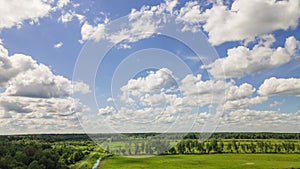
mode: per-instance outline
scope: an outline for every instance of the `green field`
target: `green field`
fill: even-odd
[[[168,155],[148,157],[140,158],[128,157],[124,157],[116,156],[108,158],[102,161],[99,169],[164,169],[216,169],[251,169],[277,169],[300,168],[300,154],[210,154],[208,155]]]

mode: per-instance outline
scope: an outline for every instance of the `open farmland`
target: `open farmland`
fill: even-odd
[[[193,169],[230,169],[246,169],[250,168],[263,169],[272,169],[276,168],[280,169],[293,168],[300,168],[300,154],[210,154],[208,155],[167,155],[148,157],[135,158],[133,157],[124,157],[116,156],[103,160],[99,168],[100,169],[151,169],[155,168],[164,169],[186,169],[184,168]]]

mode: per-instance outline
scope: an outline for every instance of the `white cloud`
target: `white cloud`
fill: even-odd
[[[215,81],[211,80],[202,81],[200,73],[196,76],[189,74],[179,82],[179,86],[174,89],[175,93],[167,93],[168,89],[166,88],[167,84],[174,84],[176,77],[173,76],[171,71],[165,68],[163,68],[156,72],[152,72],[147,76],[143,78],[133,79],[129,80],[127,84],[121,88],[122,94],[123,94],[121,98],[125,101],[133,103],[137,101],[141,104],[145,106],[155,106],[163,104],[174,106],[188,107],[203,106],[207,105],[211,103],[221,103],[229,106],[226,107],[236,107],[239,105],[245,105],[242,107],[250,107],[254,105],[263,102],[268,98],[262,97],[256,97],[252,98],[252,96],[256,90],[252,85],[245,83],[237,87],[233,81],[229,82],[225,82],[220,80]],[[176,91],[180,91],[183,95],[179,97],[176,93]],[[134,100],[136,96],[139,100]]]
[[[0,119],[7,119],[12,118],[12,115],[6,111],[5,110],[1,110],[0,108]]]
[[[81,82],[72,82],[65,77],[53,74],[50,68],[45,65],[38,63],[29,56],[21,54],[14,54],[8,57],[8,51],[0,44],[0,87],[4,89],[4,91],[0,93],[0,124],[1,132],[10,133],[63,132],[81,131],[75,112],[83,112],[89,109],[79,101],[81,100],[74,99],[70,96],[75,92],[84,93],[90,92],[89,87],[85,84]]]
[[[218,102],[218,103],[222,102],[225,98],[225,90],[228,86],[229,85],[222,81],[214,81],[212,80],[202,81],[202,77],[199,73],[196,77],[190,74],[180,81],[180,92],[181,90],[183,96],[181,105],[182,104],[186,106],[199,106],[201,107],[209,104]]]
[[[185,31],[189,31],[196,32],[200,30],[200,25],[199,21],[203,20],[202,19],[201,13],[200,6],[197,1],[189,1],[191,2],[187,2],[184,7],[181,8],[178,15],[176,19],[176,21],[185,23],[184,24],[184,26],[182,29],[183,33]]]
[[[265,97],[253,97],[253,95],[256,90],[253,86],[247,83],[244,83],[239,86],[235,85],[234,81],[226,82],[219,80],[213,80],[201,81],[201,75],[194,76],[192,75],[188,75],[180,82],[180,89],[183,95],[182,99],[178,99],[181,105],[194,107],[199,105],[200,107],[211,104],[217,104],[222,105],[218,109],[229,110],[244,108],[249,108],[265,101],[269,98]]]
[[[135,42],[141,39],[148,38],[159,32],[163,24],[167,24],[171,16],[175,16],[178,23],[183,23],[182,31],[189,31],[196,32],[200,30],[202,25],[205,31],[208,32],[209,40],[214,46],[229,41],[242,41],[244,40],[248,42],[253,40],[257,37],[271,32],[275,30],[287,30],[291,28],[293,29],[298,26],[298,20],[300,17],[299,9],[300,5],[298,1],[278,1],[274,0],[262,1],[257,0],[251,1],[246,0],[234,1],[231,6],[226,1],[225,3],[218,1],[209,9],[202,11],[198,1],[188,1],[178,10],[174,10],[178,3],[178,0],[165,0],[165,2],[155,6],[143,6],[138,10],[133,8],[128,17],[128,24],[123,26],[120,31],[112,32],[100,32],[107,34],[107,36],[99,36],[102,38],[92,38],[93,28],[86,27],[88,30],[82,29],[82,38],[81,42],[91,39],[97,41],[105,38],[109,41],[115,44],[124,41],[124,43],[131,42]],[[280,15],[283,10],[286,15]],[[105,23],[100,26],[107,25]]]
[[[127,44],[120,44],[120,48],[125,49],[131,49],[131,46]]]
[[[293,29],[298,26],[298,21],[300,17],[300,1],[296,0],[284,1],[269,0],[265,1],[257,0],[239,0],[232,3],[231,7],[221,4],[215,5],[210,9],[208,9],[202,13],[202,16],[205,21],[203,27],[206,32],[208,32],[210,44],[217,45],[230,41],[239,41],[247,39],[252,39],[257,36],[271,32],[275,30],[287,30],[291,28]]]
[[[78,23],[83,23],[85,19],[85,16],[84,16],[80,14],[78,14],[73,11],[70,11],[62,15],[58,18],[58,22],[67,23],[72,21],[75,16],[78,20],[80,22]]]
[[[171,103],[174,102],[177,97],[176,95],[172,94],[167,94],[163,92],[158,93],[160,94],[148,94],[148,93],[142,96],[139,101],[141,102],[139,103],[145,106],[166,106],[166,105]]]
[[[85,111],[83,110],[87,108],[78,100],[70,97],[60,98],[36,98],[28,97],[12,96],[8,96],[4,94],[0,94],[1,95],[0,102],[0,107],[6,111],[7,112],[24,114],[37,113],[41,116],[52,113],[54,115],[61,116],[61,117],[73,114],[76,112],[80,112]]]
[[[183,95],[192,95],[209,94],[213,92],[213,90],[215,91],[219,91],[223,89],[224,89],[225,85],[220,80],[219,82],[213,81],[202,81],[202,77],[199,73],[196,77],[190,74],[183,79],[182,80],[180,84],[180,88],[183,93]]]
[[[251,96],[255,91],[256,89],[251,85],[247,83],[244,83],[239,86],[235,86],[233,82],[231,82],[231,85],[226,92],[226,99],[229,100],[234,100],[247,97]]]
[[[68,12],[64,14],[59,17],[58,20],[59,22],[66,23],[72,21],[72,20],[74,16],[72,13]]]
[[[70,3],[70,0],[58,0],[57,5],[58,8],[62,8]]]
[[[109,106],[108,106],[104,108],[100,108],[99,111],[98,115],[104,115],[102,116],[109,115],[110,115],[116,112],[116,111],[113,107]]]
[[[10,85],[6,89],[4,93],[8,95],[20,96],[33,97],[45,98],[56,97],[65,97],[70,95],[74,92],[81,92],[85,93],[89,92],[89,87],[80,82],[74,82],[72,85],[72,82],[62,76],[54,75],[48,67],[44,65],[37,65],[34,69],[25,71],[27,72],[22,72],[10,81]]]
[[[52,47],[57,48],[61,48],[63,46],[63,42],[61,42],[54,44],[54,46]]]
[[[197,118],[197,123],[203,125],[208,117],[213,118],[213,115],[202,112],[198,112],[198,108],[203,108],[206,106],[217,105],[216,110],[224,111],[235,110],[243,108],[249,108],[266,101],[269,97],[253,96],[256,90],[252,85],[245,83],[238,86],[232,81],[229,82],[209,80],[203,81],[201,74],[195,75],[188,74],[184,79],[180,80],[173,76],[172,72],[166,68],[163,68],[156,71],[150,72],[147,76],[129,80],[127,84],[121,88],[121,92],[120,97],[116,98],[117,108],[109,106],[100,109],[98,115],[105,115],[104,118],[105,122],[110,124],[115,129],[122,132],[126,127],[126,131],[130,131],[131,127],[136,132],[136,128],[142,125],[150,131],[156,130],[160,131],[164,131],[167,129],[163,127],[165,124],[174,123],[179,117],[182,121],[187,120],[183,123],[179,122],[186,127],[193,123],[196,118],[195,113],[199,113],[199,118]],[[178,80],[178,84],[175,86],[176,80]],[[111,101],[110,97],[107,102]]]
[[[80,101],[69,97],[65,98],[36,98],[13,96],[8,96],[1,94],[0,101],[0,123],[1,133],[6,133],[14,134],[23,133],[40,133],[38,132],[46,133],[44,132],[53,133],[67,133],[82,132],[81,127],[77,119],[76,112],[84,112],[88,109]]]
[[[240,46],[233,48],[227,50],[227,57],[221,58],[216,60],[212,63],[208,65],[201,67],[208,69],[209,73],[216,78],[232,78],[241,77],[247,74],[253,74],[263,70],[281,65],[287,63],[296,57],[296,56],[300,46],[298,41],[292,36],[287,38],[284,47],[271,48],[270,43],[275,41],[271,38],[269,38],[262,43],[260,43],[254,46],[252,50],[244,46]]]
[[[257,131],[280,132],[287,132],[285,131],[294,132],[299,132],[299,124],[300,116],[299,112],[295,113],[282,113],[274,111],[263,111],[244,109],[246,110],[238,110],[225,114],[221,120],[220,124],[218,127],[218,131]]]
[[[258,42],[258,46],[262,46],[269,47],[275,42],[276,42],[276,40],[274,36],[275,35],[270,34],[266,34],[266,35],[259,36],[258,39],[259,37]]]
[[[4,94],[8,95],[49,98],[50,97],[63,97],[71,95],[74,92],[81,92],[85,93],[89,92],[89,87],[83,83],[79,82],[75,82],[73,83],[69,80],[61,76],[53,74],[50,68],[42,64],[39,64],[29,56],[21,54],[15,54],[11,56],[8,56],[8,51],[2,46],[0,46],[0,76],[0,86],[6,88]]]
[[[34,23],[39,23],[39,19],[46,17],[49,17],[52,12],[56,12],[58,10],[63,10],[63,7],[67,6],[71,1],[69,0],[58,0],[56,1],[52,0],[48,1],[44,0],[39,0],[15,1],[9,1],[1,0],[0,3],[0,16],[2,16],[0,19],[0,30],[6,28],[10,28],[14,26],[16,26],[18,29],[22,27],[23,23],[27,20],[30,25],[36,24]],[[66,23],[64,22],[69,22],[73,17],[77,17],[81,24],[84,20],[86,18],[82,15],[69,11],[58,19],[61,22]]]
[[[155,6],[143,6],[140,10],[134,9],[131,10],[131,12],[128,17],[128,25],[120,30],[116,32],[110,33],[107,37],[108,40],[113,43],[116,44],[122,41],[129,42],[135,42],[141,39],[143,39],[151,37],[154,33],[159,33],[159,29],[161,25],[161,24],[166,23],[168,19],[168,15],[172,15],[175,14],[174,8],[175,8],[179,1],[175,0],[165,0],[165,2]],[[123,47],[128,47],[128,43],[126,46],[123,45]]]
[[[82,43],[87,40],[93,40],[97,42],[104,38],[105,38],[105,24],[99,24],[95,26],[90,25],[88,22],[86,22],[82,25],[81,30],[81,34],[82,38],[80,42]]]
[[[174,8],[177,6],[178,2],[178,0],[165,0],[166,11],[167,11],[172,14],[174,12]]]
[[[143,6],[140,11],[136,10],[137,9],[132,9],[131,13],[130,13],[128,18],[129,24],[128,28],[123,29],[118,32],[112,34],[108,37],[111,42],[116,44],[117,43],[121,42],[123,40],[130,42],[135,42],[141,39],[147,38],[151,36],[155,33],[156,33],[158,29],[158,24],[162,21],[155,19],[156,15],[160,12],[159,9],[160,6],[155,6],[151,7],[147,6]]]
[[[33,69],[36,62],[30,57],[25,55],[19,54],[15,54],[11,56],[8,56],[8,52],[1,44],[0,46],[0,87],[6,87],[11,79],[15,77],[21,72],[26,71],[29,69]]]
[[[271,77],[273,78],[266,79],[263,84],[259,87],[258,93],[263,96],[280,95],[285,95],[300,96],[300,79],[296,78],[286,78],[288,79],[279,78]]]
[[[152,92],[158,92],[164,88],[167,84],[171,83],[174,79],[172,73],[169,69],[163,68],[155,72],[151,71],[148,76],[144,77],[140,77],[136,79],[130,79],[126,85],[122,87],[121,88],[122,94],[123,92],[122,99],[127,100],[130,95],[134,96],[141,97],[143,93]]]
[[[0,3],[0,30],[4,28],[10,28],[14,26],[21,26],[24,20],[32,20],[36,22],[37,22],[39,18],[46,17],[51,10],[51,5],[42,0],[37,0],[17,1],[9,1],[1,0]]]
[[[115,100],[111,97],[110,96],[107,100],[107,102],[113,102]]]
[[[75,8],[79,7],[81,5],[78,3],[74,3],[73,6]]]
[[[258,104],[260,104],[268,100],[268,97],[265,97],[257,96],[255,97],[249,98],[245,98],[234,100],[230,100],[225,102],[224,106],[224,110],[234,110],[238,109],[249,108],[254,106]]]

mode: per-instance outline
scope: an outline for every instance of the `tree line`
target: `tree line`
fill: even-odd
[[[276,140],[261,140],[257,139],[249,140],[241,140],[232,139],[228,140],[224,139],[217,139],[213,138],[209,140],[204,142],[198,141],[200,140],[187,139],[180,142],[175,146],[170,149],[166,154],[200,154],[223,153],[300,153],[300,145],[299,141],[294,141],[282,140],[284,141]]]
[[[142,133],[133,133],[127,136],[132,137],[125,143],[113,135],[110,140],[112,148],[109,145],[105,146],[107,151],[111,152],[112,154],[127,155],[131,156],[132,155],[171,154],[200,154],[223,153],[300,153],[300,134],[296,133],[213,133],[208,141],[201,141],[201,133],[188,133],[183,137],[183,133],[171,134],[166,138],[156,139],[152,138],[153,132],[147,135]],[[204,135],[209,133],[202,133]]]
[[[174,146],[171,146],[170,141],[165,140],[157,141],[139,141],[141,140],[133,141],[120,145],[112,149],[108,145],[105,149],[113,154],[126,155],[132,156],[133,155],[142,155],[165,154],[210,154],[233,153],[300,153],[300,141],[284,140],[280,140],[272,139],[274,140],[265,139],[267,140],[255,139],[217,139],[213,138],[203,142],[197,139],[186,139],[179,142]]]
[[[300,139],[300,133],[272,133],[262,132],[258,133],[244,132],[239,133],[235,132],[226,132],[222,133],[212,133],[210,138],[221,139],[293,139],[295,140]],[[184,138],[185,139],[199,139],[201,135],[201,133],[187,133]],[[202,134],[207,134],[205,133],[204,133]]]

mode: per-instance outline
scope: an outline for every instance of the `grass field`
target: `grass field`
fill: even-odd
[[[155,168],[160,169],[202,169],[245,169],[277,169],[300,168],[300,154],[210,154],[208,155],[173,155],[157,156],[140,158],[128,157],[114,156],[109,158],[102,161],[98,169],[151,169]]]

